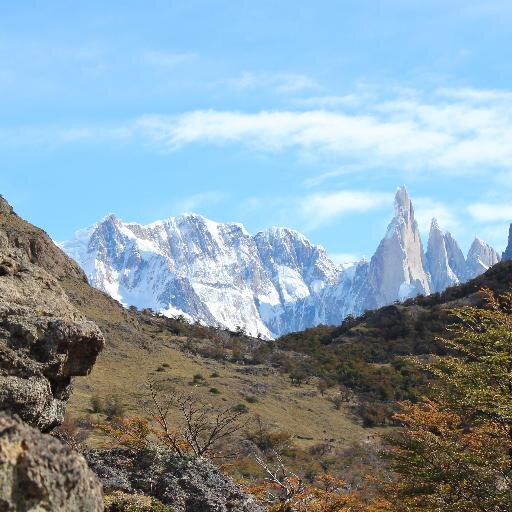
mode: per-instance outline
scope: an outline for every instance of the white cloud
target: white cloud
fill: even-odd
[[[403,90],[395,91],[395,97],[378,100],[375,96],[364,91],[358,93],[361,99],[359,106],[351,111],[339,109],[293,110],[266,110],[255,112],[200,110],[173,115],[146,115],[116,126],[35,127],[32,131],[24,128],[23,144],[32,140],[41,144],[46,140],[52,145],[73,141],[144,140],[159,150],[174,151],[184,146],[198,143],[216,145],[241,144],[262,152],[295,151],[306,160],[336,162],[336,166],[349,172],[373,172],[377,170],[451,173],[461,175],[479,174],[487,176],[492,172],[494,178],[504,181],[512,174],[512,101],[507,100],[512,91],[465,89],[443,89],[435,91],[427,98],[418,91]],[[2,144],[18,139],[16,126],[3,130]],[[248,74],[244,79],[248,86],[258,80]],[[298,87],[302,80],[292,81],[281,87]]]
[[[312,156],[334,158],[359,168],[376,166],[400,170],[438,170],[464,174],[468,172],[486,172],[490,169],[504,169],[512,166],[512,100],[512,91],[478,90],[466,89],[439,89],[427,100],[417,91],[399,91],[393,99],[379,100],[364,92],[360,93],[357,113],[334,108],[338,105],[335,97],[325,97],[322,109],[301,111],[285,110],[252,112],[205,110],[189,112],[176,116],[145,116],[138,121],[138,127],[153,141],[170,149],[176,149],[188,144],[200,142],[211,144],[245,144],[262,151],[278,151],[293,149]],[[241,82],[249,86],[258,80],[252,75],[246,75]],[[309,98],[311,105],[322,104],[320,97]],[[356,102],[357,98],[350,95],[339,101]]]
[[[196,142],[204,142],[219,144],[241,142],[266,150],[281,150],[294,147],[313,151],[350,156],[372,154],[386,160],[403,157],[412,157],[422,155],[423,160],[452,142],[452,137],[448,134],[428,129],[423,129],[408,121],[382,121],[370,116],[352,116],[341,113],[322,111],[295,112],[291,111],[264,111],[256,113],[228,112],[209,110],[187,113],[177,117],[149,116],[140,119],[139,127],[154,140],[172,149]]]
[[[482,222],[496,222],[505,221],[512,222],[512,204],[508,203],[476,203],[469,206],[467,209],[471,216],[476,220]]]
[[[329,193],[317,193],[306,196],[299,202],[298,207],[301,215],[306,223],[305,230],[313,230],[343,215],[367,212],[381,207],[384,205],[389,205],[392,200],[392,195],[387,193],[374,192],[352,191],[343,190]]]
[[[498,89],[491,89],[483,90],[471,88],[440,88],[435,92],[439,95],[459,100],[468,100],[474,102],[480,102],[485,103],[491,101],[512,101],[512,92]]]
[[[184,213],[191,213],[196,211],[199,209],[204,207],[218,204],[224,200],[226,196],[224,193],[217,191],[207,191],[188,196],[179,201],[177,205],[177,211]]]

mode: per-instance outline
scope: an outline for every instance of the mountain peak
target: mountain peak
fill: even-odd
[[[476,236],[468,252],[466,261],[468,268],[470,277],[475,277],[483,272],[493,265],[500,261],[500,255],[488,244]]]
[[[509,231],[507,249],[503,252],[502,256],[502,260],[507,261],[512,260],[512,224],[510,224]]]
[[[435,231],[441,231],[441,230],[438,223],[437,219],[434,217],[433,216],[431,223],[430,231],[432,232]]]
[[[395,208],[395,216],[404,216],[404,214],[408,214],[412,212],[412,202],[407,191],[406,187],[404,185],[399,187],[398,186],[395,196],[394,204]]]

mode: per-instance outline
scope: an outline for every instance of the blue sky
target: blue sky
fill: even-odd
[[[59,241],[111,212],[126,220],[146,222],[192,210],[216,220],[243,222],[252,233],[275,224],[297,228],[342,260],[345,254],[371,256],[392,214],[392,195],[399,184],[407,184],[424,233],[433,215],[458,238],[465,251],[476,234],[503,250],[512,214],[512,62],[510,58],[512,11],[511,1],[408,0],[152,1],[67,2],[44,1],[0,3],[0,190],[20,213]]]

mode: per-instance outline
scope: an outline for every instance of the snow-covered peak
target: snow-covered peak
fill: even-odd
[[[443,233],[436,219],[433,217],[431,225],[425,258],[425,267],[430,276],[431,282],[431,290],[434,292],[440,292],[450,286],[457,284],[462,280],[462,276],[458,276],[459,268],[452,268],[452,265],[457,265],[458,252],[462,258],[462,263],[464,264],[463,256],[457,244],[451,239],[451,235]]]
[[[376,307],[391,303],[395,300],[402,300],[420,293],[425,294],[430,293],[430,286],[429,277],[424,267],[424,257],[421,239],[417,223],[414,218],[413,206],[405,187],[399,187],[395,196],[395,215],[388,227],[387,231],[370,263],[369,270],[369,279],[373,292],[371,300]]]
[[[146,224],[124,222],[110,215],[94,226],[78,233],[74,239],[61,245],[84,267],[91,283],[127,305],[152,308],[165,313],[178,312],[205,323],[223,326],[233,330],[242,325],[250,334],[268,337],[281,333],[269,331],[271,319],[282,313],[282,306],[319,292],[336,281],[340,272],[321,247],[311,244],[304,235],[287,228],[273,228],[252,237],[241,223],[218,223],[193,212]]]

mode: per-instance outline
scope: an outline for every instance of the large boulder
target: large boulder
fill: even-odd
[[[95,450],[88,453],[86,457],[90,467],[101,480],[105,493],[120,491],[130,494],[141,493],[157,499],[177,512],[263,512],[262,508],[255,502],[254,498],[242,491],[231,479],[224,475],[211,463],[202,459],[187,459],[175,457],[168,454],[148,451],[138,451],[126,448],[117,448],[109,450]]]
[[[89,469],[84,458],[54,438],[26,425],[17,418],[0,413],[0,511],[5,512],[51,511],[56,512],[103,512],[103,503],[101,486],[93,472]]]
[[[25,421],[43,431],[48,431],[62,422],[66,403],[71,391],[72,376],[88,374],[104,344],[104,339],[98,327],[83,317],[70,302],[56,279],[42,268],[31,263],[23,251],[11,245],[0,228],[0,410],[19,415]]]

